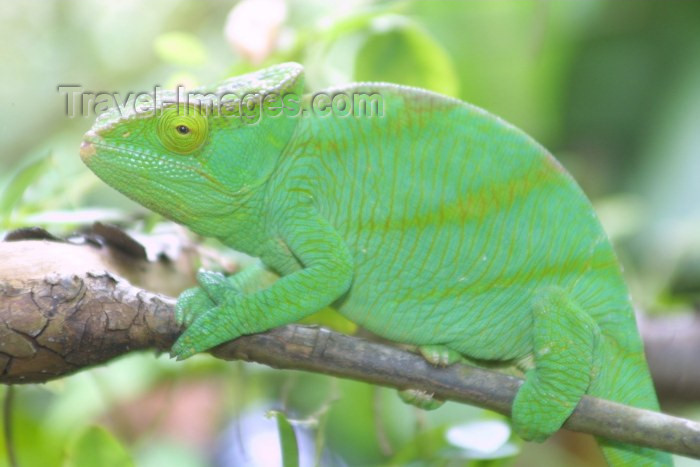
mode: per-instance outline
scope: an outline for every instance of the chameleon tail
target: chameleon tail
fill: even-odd
[[[603,337],[600,342],[600,347],[597,353],[600,357],[599,373],[592,382],[589,392],[590,395],[641,408],[658,411],[658,404],[653,385],[643,353],[639,351],[620,359],[621,349],[609,338]],[[670,454],[646,448],[639,447],[605,439],[597,439],[606,459],[611,466],[671,466],[673,463]]]

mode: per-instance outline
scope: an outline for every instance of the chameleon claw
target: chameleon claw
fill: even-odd
[[[195,354],[196,350],[192,347],[186,347],[182,345],[178,345],[177,342],[171,349],[169,354],[171,358],[173,358],[177,361],[182,361],[189,358]]]

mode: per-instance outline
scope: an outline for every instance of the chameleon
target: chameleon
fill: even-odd
[[[659,409],[626,285],[617,258],[591,204],[573,178],[549,152],[520,129],[473,105],[425,90],[388,83],[354,83],[325,89],[325,103],[312,112],[315,95],[305,94],[303,66],[287,62],[198,89],[201,95],[218,97],[223,112],[215,112],[210,100],[183,101],[176,91],[160,90],[149,113],[138,109],[107,109],[84,136],[79,153],[84,162],[100,179],[137,202],[203,236],[216,238],[227,246],[260,259],[259,264],[228,277],[204,270],[198,274],[199,286],[181,293],[174,313],[185,329],[171,350],[179,360],[238,337],[301,320],[329,306],[358,325],[386,339],[415,346],[433,364],[446,365],[462,358],[525,365],[525,379],[512,404],[512,425],[524,440],[543,441],[559,429],[585,394],[651,410]],[[610,465],[672,465],[669,454],[599,438],[603,453]],[[346,108],[336,96],[350,106],[353,96],[376,96],[376,114]],[[271,271],[280,278],[261,287],[260,277]],[[251,122],[249,109],[258,109],[260,117]]]

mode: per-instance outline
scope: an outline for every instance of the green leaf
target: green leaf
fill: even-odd
[[[27,188],[35,182],[49,169],[52,164],[52,158],[49,154],[21,169],[10,180],[7,186],[0,197],[0,218],[3,225],[9,225],[11,213],[20,202]]]
[[[164,62],[173,64],[195,66],[205,64],[208,60],[207,51],[199,38],[192,34],[183,32],[169,32],[161,35],[156,38],[154,42],[154,50],[157,56]]]
[[[278,411],[274,411],[277,423],[280,441],[280,445],[283,463],[283,467],[299,467],[299,451],[295,432],[292,426],[287,419],[284,413]]]
[[[134,464],[129,454],[116,438],[103,428],[96,426],[92,426],[83,431],[68,450],[66,458],[64,463],[64,467],[80,467],[91,466],[132,467]]]
[[[373,31],[357,54],[355,65],[355,80],[360,81],[385,81],[425,88],[452,96],[459,96],[459,81],[451,58],[441,45],[424,29],[406,17],[391,14],[375,18],[372,23]]]

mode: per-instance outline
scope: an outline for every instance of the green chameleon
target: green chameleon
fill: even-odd
[[[416,345],[433,364],[450,364],[462,357],[527,365],[526,378],[515,399],[511,415],[515,430],[523,439],[542,441],[559,429],[585,393],[654,411],[659,409],[627,290],[615,254],[587,198],[569,174],[546,150],[517,128],[472,105],[420,89],[381,83],[361,83],[325,90],[325,99],[299,98],[303,91],[303,68],[291,62],[237,77],[198,91],[204,96],[195,106],[171,92],[159,92],[150,112],[135,107],[129,111],[109,110],[100,116],[81,144],[81,159],[104,181],[145,206],[195,231],[260,259],[262,264],[228,278],[216,273],[199,273],[200,288],[185,291],[178,300],[175,316],[188,327],[171,350],[179,360],[240,336],[298,321],[330,305],[358,325],[393,341]],[[671,465],[668,454],[601,439],[603,452],[612,465]],[[363,112],[349,108],[356,95],[374,98]],[[269,286],[254,285],[265,271],[272,270],[281,277]],[[220,97],[216,111],[211,95]]]

